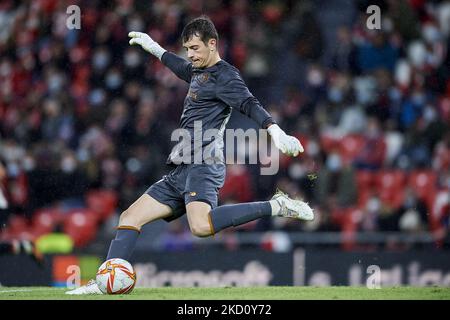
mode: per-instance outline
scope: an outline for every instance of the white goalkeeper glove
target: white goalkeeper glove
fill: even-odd
[[[275,145],[281,152],[290,156],[296,156],[300,153],[305,152],[303,147],[298,139],[292,136],[287,135],[277,124],[273,124],[267,129]]]
[[[3,194],[3,192],[0,186],[0,209],[7,209],[8,207],[8,202]]]
[[[160,61],[162,56],[166,50],[163,48],[148,35],[148,34],[140,32],[136,32],[132,31],[133,32],[129,32],[128,36],[131,37],[129,44],[132,45],[136,44],[140,45],[143,49],[157,57]]]

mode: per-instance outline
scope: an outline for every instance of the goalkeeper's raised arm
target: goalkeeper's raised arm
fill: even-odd
[[[127,35],[131,38],[128,43],[131,45],[139,45],[146,51],[150,53],[156,57],[173,72],[181,79],[189,83],[191,79],[192,68],[192,64],[186,60],[170,52],[163,48],[147,34],[141,32],[137,32],[133,31]]]
[[[275,122],[267,111],[263,108],[259,102],[249,91],[241,77],[238,70],[230,65],[222,69],[216,79],[215,97],[234,109],[238,110],[252,119],[259,124],[262,128],[267,129],[276,147],[282,152],[290,156],[295,156],[304,151],[303,147],[298,139],[292,136],[287,135]],[[130,45],[140,45],[143,49],[156,57],[181,79],[189,83],[191,83],[193,68],[202,69],[211,67],[221,60],[217,50],[217,44],[215,39],[210,39],[210,42],[205,43],[198,39],[194,36],[189,34],[184,37],[183,46],[186,49],[189,61],[182,58],[164,49],[147,34],[133,31],[129,33],[130,41]]]

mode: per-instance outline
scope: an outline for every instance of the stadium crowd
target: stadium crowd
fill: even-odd
[[[138,48],[129,46],[127,34],[130,30],[147,32],[166,49],[183,54],[179,36],[184,25],[193,18],[206,13],[215,24],[220,36],[219,47],[222,58],[239,68],[251,91],[286,131],[299,137],[307,151],[297,158],[282,157],[279,172],[273,176],[260,176],[256,166],[229,164],[226,182],[220,193],[220,203],[229,203],[268,199],[277,187],[291,194],[306,198],[314,206],[317,218],[314,222],[302,224],[287,219],[265,219],[245,225],[237,230],[330,231],[401,231],[409,233],[432,231],[439,240],[448,235],[450,203],[450,2],[413,0],[389,1],[349,1],[351,8],[347,23],[334,28],[332,38],[327,37],[320,1],[193,1],[159,0],[153,1],[123,0],[109,1],[44,0],[24,1],[5,0],[0,3],[0,163],[0,179],[8,208],[0,208],[1,238],[34,237],[54,229],[53,213],[67,211],[63,229],[79,238],[90,222],[93,228],[127,207],[150,185],[169,170],[164,164],[171,147],[170,134],[177,127],[188,85],[177,78],[157,60]],[[370,3],[381,7],[381,30],[368,30],[366,9]],[[66,9],[74,3],[81,8],[81,29],[68,29]],[[92,233],[74,242],[84,246],[96,236]],[[236,122],[250,121],[239,115],[233,115]]]

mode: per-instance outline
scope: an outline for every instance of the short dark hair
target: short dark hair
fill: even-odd
[[[196,18],[189,22],[184,28],[181,36],[183,42],[188,42],[194,35],[199,36],[201,40],[206,45],[209,40],[214,39],[218,42],[219,37],[216,29],[212,21],[206,16],[203,16]]]

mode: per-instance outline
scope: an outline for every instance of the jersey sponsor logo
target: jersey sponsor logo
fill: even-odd
[[[197,100],[198,95],[197,92],[195,92],[190,89],[188,92],[188,95],[191,99],[196,100]]]

